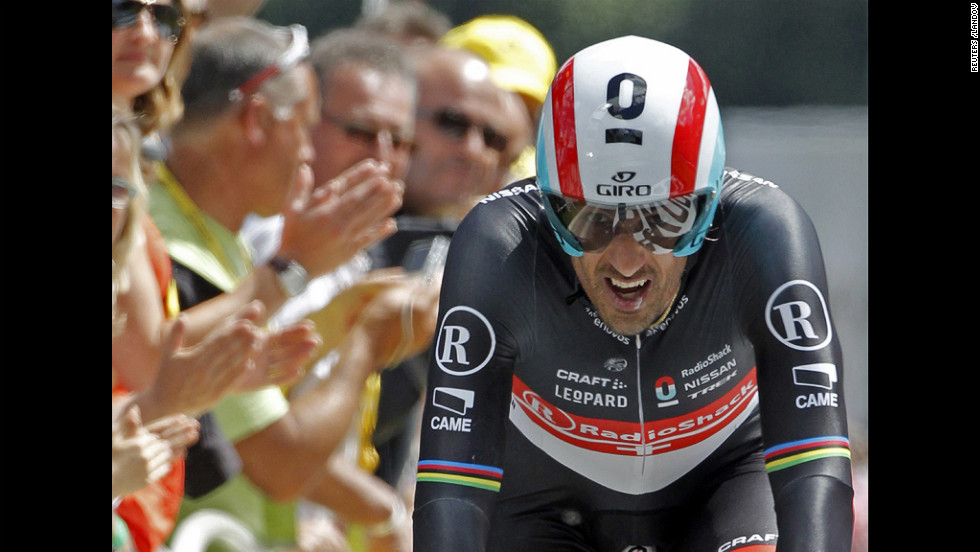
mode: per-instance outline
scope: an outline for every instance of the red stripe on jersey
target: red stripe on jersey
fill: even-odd
[[[647,421],[642,424],[631,421],[621,421],[580,416],[567,412],[529,388],[515,374],[513,378],[512,393],[517,403],[534,423],[555,437],[574,446],[602,453],[631,456],[647,456],[659,454],[695,445],[714,435],[732,423],[748,408],[758,391],[756,375],[756,368],[752,369],[728,391],[704,407],[677,417]],[[584,399],[597,401],[593,410],[601,410],[603,401],[609,400],[601,395],[593,395]]]
[[[682,96],[673,142],[671,172],[671,197],[685,195],[693,192],[697,173],[698,161],[710,83],[699,65],[691,58],[688,68],[686,86]]]
[[[574,97],[574,60],[569,60],[563,68],[557,74],[552,87],[552,116],[555,156],[560,187],[562,195],[568,198],[580,200],[584,199],[579,170],[575,122]]]

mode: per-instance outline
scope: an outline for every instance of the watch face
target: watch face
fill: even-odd
[[[284,291],[291,297],[302,293],[306,288],[308,281],[308,277],[304,269],[296,263],[291,262],[287,267],[278,273],[278,279]]]

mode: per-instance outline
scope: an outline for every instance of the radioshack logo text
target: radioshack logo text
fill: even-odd
[[[758,391],[755,368],[730,390],[702,408],[676,417],[644,422],[588,417],[567,411],[548,401],[530,388],[516,376],[513,377],[511,411],[519,410],[534,424],[556,438],[573,446],[604,453],[628,456],[649,456],[696,445],[709,438],[750,410]]]
[[[457,376],[464,376],[476,373],[488,363],[495,349],[495,334],[488,320],[479,312],[467,306],[456,306],[446,311],[439,329],[438,338],[433,352],[436,363],[443,372]]]
[[[819,289],[813,284],[804,280],[794,280],[784,284],[774,291],[767,302],[765,315],[768,328],[773,335],[786,346],[800,351],[813,351],[824,347],[833,339],[829,313],[826,303]]]

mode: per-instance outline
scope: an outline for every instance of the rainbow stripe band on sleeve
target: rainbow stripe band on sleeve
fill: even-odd
[[[844,436],[826,436],[789,442],[771,447],[765,450],[766,472],[770,473],[801,464],[809,461],[831,457],[844,457],[850,459],[851,455],[849,448],[849,439]]]
[[[498,492],[500,488],[503,470],[495,467],[481,465],[439,460],[421,460],[418,465],[417,482],[439,482],[466,486]]]

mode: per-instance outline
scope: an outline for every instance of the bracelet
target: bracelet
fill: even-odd
[[[387,536],[393,533],[403,522],[407,514],[406,508],[401,501],[396,499],[394,505],[391,515],[384,521],[368,526],[364,526],[364,532],[368,537],[377,538]]]

